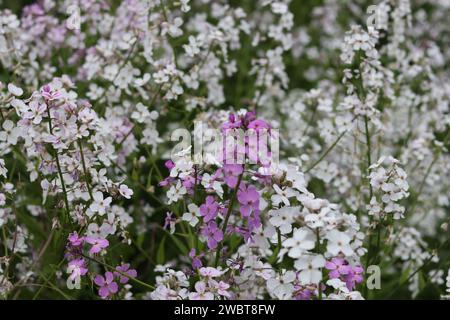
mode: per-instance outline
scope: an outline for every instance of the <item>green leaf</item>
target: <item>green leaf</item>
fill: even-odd
[[[410,275],[411,271],[411,267],[407,267],[409,268],[405,269],[401,275],[400,280],[399,278],[399,283],[403,283],[407,280]]]
[[[174,242],[177,247],[183,255],[187,255],[188,254],[188,250],[186,246],[175,236],[171,234],[169,234],[169,235]]]
[[[165,235],[161,242],[158,248],[157,253],[156,260],[157,264],[163,264],[165,260],[165,245],[166,237]]]

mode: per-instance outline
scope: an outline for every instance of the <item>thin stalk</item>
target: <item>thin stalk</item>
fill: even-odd
[[[440,249],[444,247],[449,243],[450,243],[450,239],[447,239],[446,241],[442,243],[439,247],[435,249],[433,254],[431,254],[429,258],[418,268],[405,280],[396,287],[396,288],[387,299],[391,298],[396,292],[406,284],[419,272],[430,263],[437,254]]]
[[[371,158],[371,141],[368,123],[368,117],[364,116],[365,135],[367,147],[366,152],[366,157],[367,161],[366,170],[362,174],[362,179],[365,174],[370,173],[370,167],[372,163]],[[370,232],[368,242],[368,250],[366,258],[365,271],[365,278],[367,278],[367,269],[371,260],[373,252],[372,248],[372,244],[373,232]],[[371,201],[373,194],[373,190],[369,180],[368,179],[369,193],[369,202]],[[377,225],[378,239],[380,239],[381,228]],[[364,288],[366,299],[368,294],[368,289],[366,285]],[[373,221],[373,215],[370,218],[369,229]],[[377,252],[375,252],[375,257],[376,259]]]
[[[69,205],[66,188],[59,159],[58,151],[52,146],[53,151],[53,155],[56,161],[57,165],[58,173],[60,180],[64,196],[65,209],[66,209],[67,220],[68,222],[70,217],[69,210]],[[49,130],[51,135],[53,135],[53,131],[52,120],[49,106],[47,106],[47,113],[49,120]]]
[[[118,270],[112,266],[104,262],[102,262],[94,258],[87,256],[83,254],[82,256],[90,260],[100,264],[106,268],[113,270],[113,271],[118,273],[125,277],[134,282],[150,289],[154,291],[155,287],[151,285],[139,280],[136,278],[132,277],[127,274],[123,272]]]
[[[244,170],[240,175],[237,182],[236,186],[233,192],[225,218],[224,223],[222,229],[223,236],[224,238],[220,243],[217,249],[215,259],[215,267],[219,266],[218,265],[219,260],[220,256],[220,253],[223,247],[223,243],[225,239],[225,235],[226,229],[232,210],[240,185],[242,179],[244,174]]]
[[[319,159],[318,159],[304,172],[306,173],[310,172],[313,168],[317,166],[333,149],[339,142],[342,138],[347,132],[347,130],[343,131],[338,137],[333,143],[333,144],[329,146],[327,150],[321,155]]]
[[[83,149],[81,140],[78,140],[79,149],[82,162],[82,166],[86,184],[91,201],[93,201],[93,196],[91,187],[89,181],[88,173],[86,167],[86,166]]]

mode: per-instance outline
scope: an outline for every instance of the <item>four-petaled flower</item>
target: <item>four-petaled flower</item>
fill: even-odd
[[[103,249],[109,246],[109,241],[105,239],[97,238],[88,236],[88,237],[85,238],[86,242],[92,245],[92,246],[89,251],[90,254],[94,254],[98,253]]]
[[[214,197],[210,196],[208,196],[205,203],[200,206],[200,213],[203,218],[204,222],[207,223],[212,220],[215,219],[218,213],[219,209],[219,205],[214,199]]]
[[[260,196],[258,192],[254,186],[248,186],[248,187],[242,184],[237,194],[237,198],[240,204],[240,211],[243,217],[249,217],[253,211],[259,211],[259,206]]]
[[[120,266],[117,266],[116,269],[118,271],[114,272],[114,275],[119,278],[119,282],[122,284],[126,284],[129,280],[129,278],[135,278],[137,275],[137,271],[134,269],[130,269],[130,265],[129,263],[125,263]],[[123,275],[126,274],[127,276]]]
[[[94,283],[101,288],[99,288],[99,296],[104,299],[108,298],[112,295],[118,292],[118,286],[116,282],[114,282],[114,276],[112,272],[106,272],[104,277],[100,275],[97,275],[94,279]]]
[[[106,213],[106,209],[111,205],[112,200],[111,196],[104,199],[103,194],[102,192],[96,192],[93,194],[93,198],[94,202],[89,207],[92,212],[98,212],[99,215],[103,215]]]
[[[217,246],[218,242],[222,241],[223,239],[223,232],[219,229],[214,221],[210,221],[209,223],[204,226],[201,230],[201,234],[206,238],[208,247],[210,249],[215,249]]]

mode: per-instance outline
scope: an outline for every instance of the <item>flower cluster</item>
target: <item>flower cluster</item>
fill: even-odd
[[[434,0],[326,1],[260,0],[250,1],[208,0],[134,0],[18,1],[13,5],[5,2],[0,12],[0,299],[181,299],[202,300],[251,299],[336,300],[448,297],[450,288],[448,272],[449,238],[450,101],[448,3]]]

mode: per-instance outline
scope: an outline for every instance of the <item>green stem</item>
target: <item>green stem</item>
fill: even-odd
[[[275,250],[270,259],[270,263],[273,265],[276,261],[279,253],[281,249],[282,244],[281,233],[278,227],[277,229],[277,246],[275,249]]]
[[[219,262],[220,254],[221,251],[223,247],[223,243],[225,239],[225,234],[228,222],[231,215],[232,210],[240,185],[242,179],[244,174],[244,170],[240,175],[237,182],[236,186],[233,192],[225,218],[224,223],[222,229],[223,236],[224,238],[220,243],[217,249],[215,259],[215,267],[217,267]]]
[[[79,150],[80,148],[80,154],[82,162],[82,164],[85,180],[87,187],[88,191],[91,201],[93,201],[93,196],[91,188],[89,181],[88,173],[86,167],[82,144],[81,140],[78,140]]]
[[[343,131],[338,137],[328,149],[324,152],[320,158],[315,161],[305,172],[306,173],[310,172],[310,171],[320,163],[339,142],[342,138],[347,132],[347,130]]]
[[[418,268],[405,280],[396,287],[396,288],[387,299],[391,298],[396,292],[406,284],[419,272],[430,263],[433,259],[438,253],[439,250],[444,247],[449,243],[450,243],[450,239],[448,239],[444,242],[437,248],[434,251],[426,261]]]
[[[118,270],[112,266],[104,262],[102,262],[94,258],[84,255],[81,255],[89,260],[93,261],[102,265],[106,268],[108,268],[114,271],[115,272],[117,272],[123,276],[134,282],[150,289],[154,291],[155,287],[151,285],[139,280],[136,278],[132,277],[127,274],[123,272]]]
[[[64,196],[64,200],[67,218],[67,221],[70,221],[69,204],[65,183],[63,177],[62,171],[59,159],[58,151],[52,145],[53,155],[56,161],[57,165],[58,172]],[[50,112],[50,107],[48,104],[47,109],[47,113],[49,120],[49,130],[51,135],[53,135],[53,131],[52,120]]]

